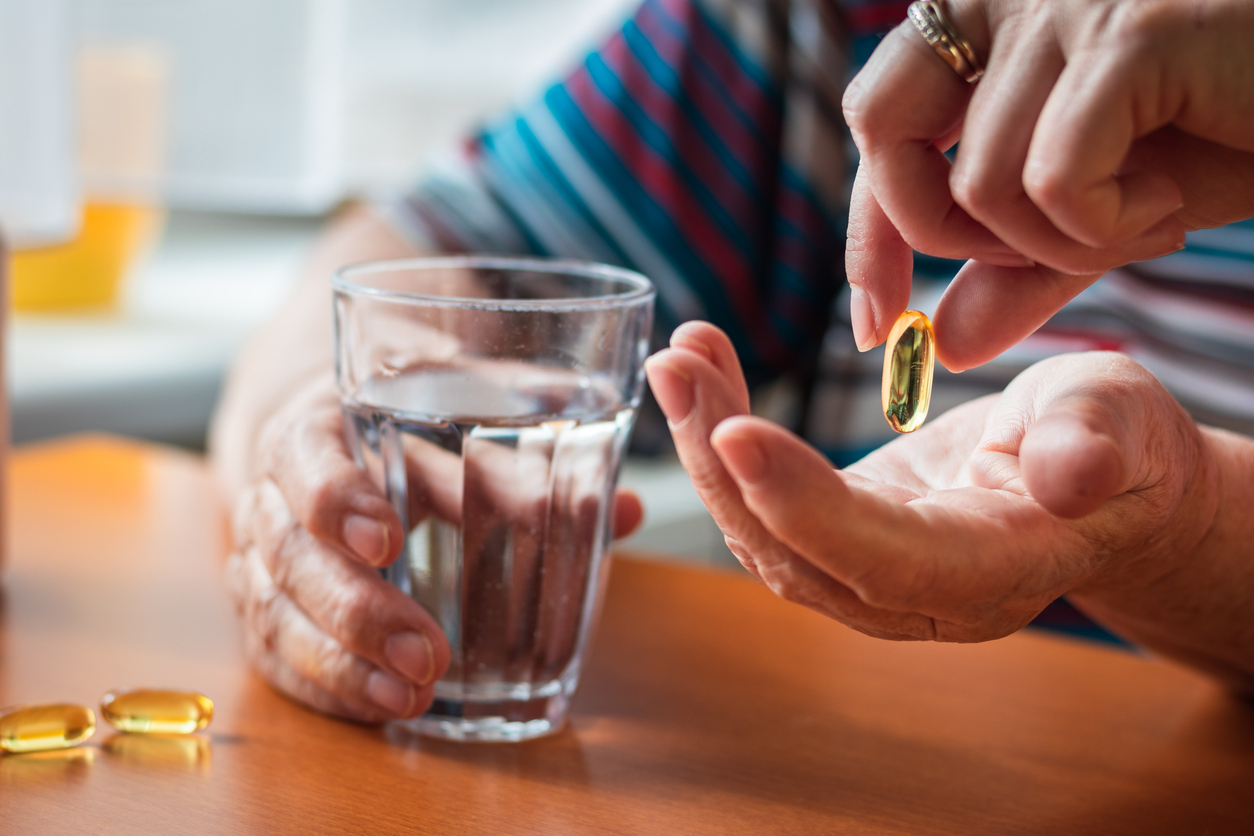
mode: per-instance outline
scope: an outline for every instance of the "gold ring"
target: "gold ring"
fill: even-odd
[[[958,35],[946,17],[939,0],[915,0],[908,8],[908,19],[943,60],[948,64],[968,83],[977,82],[984,72],[969,44]]]

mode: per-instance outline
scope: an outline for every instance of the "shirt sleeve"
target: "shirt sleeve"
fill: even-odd
[[[411,191],[385,206],[386,217],[414,242],[445,252],[484,252],[577,258],[626,266],[647,275],[659,289],[657,320],[665,334],[685,320],[703,317],[729,333],[753,384],[809,362],[818,351],[836,292],[844,282],[843,255],[850,163],[840,99],[850,66],[845,14],[830,0],[646,0],[633,16],[571,72],[528,105],[493,122],[429,170]]]

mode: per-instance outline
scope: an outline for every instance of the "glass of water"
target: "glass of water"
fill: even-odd
[[[351,448],[359,463],[384,487],[408,534],[398,561],[383,571],[386,578],[427,609],[441,625],[452,649],[451,666],[435,687],[435,703],[425,715],[407,723],[420,733],[461,740],[524,740],[554,731],[563,726],[604,589],[616,478],[640,401],[655,292],[648,279],[624,269],[577,262],[495,257],[451,257],[373,263],[344,268],[333,278],[337,376]]]

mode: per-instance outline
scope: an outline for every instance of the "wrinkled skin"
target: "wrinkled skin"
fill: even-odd
[[[951,0],[946,5],[952,23],[986,65],[986,75],[972,87],[941,60],[908,21],[889,33],[845,92],[844,113],[861,156],[851,204],[847,256],[852,322],[859,347],[865,350],[881,342],[909,302],[912,248],[937,256],[968,260],[935,311],[938,359],[954,371],[982,364],[1025,337],[1107,270],[1178,250],[1186,230],[1215,227],[1254,215],[1254,5],[1245,0]],[[941,154],[961,139],[953,165]]]
[[[1217,508],[1216,470],[1208,447],[1188,416],[1152,376],[1126,356],[1105,352],[1061,356],[1038,364],[1020,375],[1003,393],[964,404],[840,472],[800,439],[770,422],[749,416],[745,384],[728,337],[708,323],[688,323],[677,330],[669,348],[649,360],[648,377],[672,427],[682,461],[741,563],[780,595],[876,637],[976,642],[1003,636],[1024,625],[1062,593],[1148,584],[1175,571],[1206,534]]]
[[[433,698],[433,683],[449,666],[449,647],[437,624],[419,604],[384,581],[376,570],[396,560],[405,534],[377,479],[356,465],[346,444],[339,400],[330,374],[313,379],[265,423],[258,444],[263,459],[252,482],[242,490],[234,512],[234,549],[227,562],[227,576],[237,609],[243,617],[246,652],[253,667],[282,692],[325,713],[365,722],[414,717],[426,710]],[[436,446],[415,441],[406,450],[413,484],[426,486],[413,492],[409,515],[412,524],[432,513],[456,523],[461,515],[460,460]],[[615,508],[615,535],[624,536],[639,525],[643,513],[637,497],[620,491]],[[523,520],[535,510],[509,492],[479,495],[475,502],[502,505],[504,515]],[[482,475],[471,483],[493,486],[499,481]],[[501,466],[517,467],[511,458]]]

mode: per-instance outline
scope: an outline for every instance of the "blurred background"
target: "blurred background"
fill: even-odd
[[[481,121],[532,95],[629,16],[636,0],[0,0],[0,229],[11,250],[6,358],[14,443],[22,444],[71,433],[104,431],[200,449],[224,373],[248,336],[282,304],[319,228],[341,203],[403,188],[434,158]],[[1031,362],[1064,351],[1115,347],[1143,363],[1202,421],[1254,434],[1254,289],[1254,219],[1224,229],[1190,232],[1187,250],[1112,273],[1082,294],[1041,330],[991,363],[958,376],[939,370],[930,414],[1001,388]],[[820,357],[808,410],[831,419],[811,424],[808,438],[838,464],[847,464],[891,438],[879,406],[880,354],[855,351],[842,296]],[[648,516],[636,544],[717,563],[733,560],[676,460],[631,461],[622,478],[645,497]],[[932,312],[955,264],[917,257],[912,307]],[[755,392],[755,410],[793,425],[805,399],[784,380],[772,390]]]
[[[0,0],[0,228],[12,254],[6,361],[15,445],[72,433],[103,431],[200,449],[224,372],[250,333],[282,303],[313,238],[331,212],[344,201],[406,186],[429,160],[482,120],[535,91],[628,16],[633,0]],[[624,478],[649,497],[650,525],[638,542],[714,562],[731,559],[685,476],[675,462],[638,462]]]

